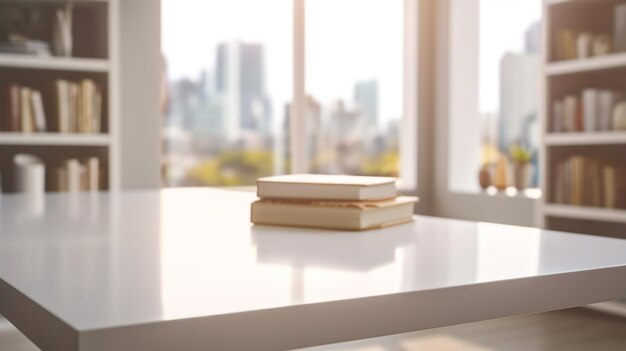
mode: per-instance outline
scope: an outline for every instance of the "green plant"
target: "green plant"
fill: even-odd
[[[511,156],[514,162],[521,164],[528,163],[530,162],[531,158],[531,152],[527,149],[519,145],[514,145],[511,150]]]

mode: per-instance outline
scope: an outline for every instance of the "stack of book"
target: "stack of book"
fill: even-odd
[[[47,128],[46,123],[46,119],[41,92],[32,88],[15,84],[11,84],[6,89],[4,103],[5,107],[4,116],[1,121],[2,129],[6,131],[19,132],[45,132]]]
[[[588,88],[583,90],[580,96],[574,95],[568,95],[561,99],[553,102],[552,121],[552,128],[553,132],[576,132],[611,131],[617,129],[613,122],[615,105],[625,100],[626,96],[623,92],[611,90],[603,89]]]
[[[363,230],[380,228],[411,221],[417,197],[398,196],[395,185],[396,178],[382,177],[348,176],[301,174],[260,178],[257,182],[257,194],[259,199],[252,204],[251,213],[251,221],[256,224],[347,230]]]
[[[79,82],[73,82],[61,79],[57,79],[55,83],[56,110],[58,131],[64,133],[97,133],[101,132],[101,121],[102,97],[99,87],[90,79],[84,79]]]
[[[602,207],[609,208],[626,208],[626,172],[625,170],[607,162],[594,158],[577,155],[568,158],[556,165],[555,180],[554,199],[556,203],[580,206]]]
[[[64,192],[93,191],[98,191],[100,188],[100,172],[99,159],[95,157],[90,157],[82,163],[77,159],[68,159],[63,162],[62,166],[58,167],[56,171],[56,190]]]

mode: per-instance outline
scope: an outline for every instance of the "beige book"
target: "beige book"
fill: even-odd
[[[59,79],[55,81],[56,99],[56,121],[57,131],[63,133],[70,133],[70,125],[69,116],[70,112],[69,99],[70,99],[69,92],[69,83],[65,80]]]
[[[94,131],[93,121],[94,117],[94,108],[95,84],[92,80],[88,79],[81,80],[80,95],[80,105],[81,109],[80,118],[82,129],[81,127],[80,132],[87,133],[93,133]]]
[[[260,199],[252,204],[251,213],[251,221],[256,224],[345,230],[363,230],[380,228],[407,222],[412,220],[414,209],[417,198],[400,196],[395,198],[379,201],[362,201],[356,202],[288,200]]]
[[[616,176],[616,171],[615,167],[611,166],[605,166],[602,170],[603,177],[604,199],[604,207],[609,208],[615,208],[616,206],[617,193]]]
[[[95,157],[91,157],[85,161],[86,175],[86,190],[91,191],[98,191],[100,187],[99,186],[99,177],[100,179],[99,170],[99,159]]]
[[[102,96],[100,92],[96,90],[93,100],[93,119],[92,117],[93,122],[92,124],[93,128],[92,133],[101,133],[102,129]]]
[[[22,87],[20,91],[20,95],[21,99],[20,103],[21,117],[21,131],[28,133],[35,131],[35,127],[33,112],[32,108],[31,99],[32,90],[26,87]]]
[[[68,118],[69,132],[72,133],[79,132],[79,124],[78,126],[80,105],[79,92],[78,84],[71,82],[68,85],[68,105],[69,109]]]
[[[67,188],[69,192],[77,192],[81,191],[82,187],[81,166],[80,162],[76,159],[67,159],[65,165],[66,163],[67,181]]]
[[[352,176],[340,175],[297,174],[292,175],[283,175],[261,178],[257,180],[257,195],[262,198],[304,199],[347,200],[353,201],[360,200],[374,200],[387,199],[396,196],[395,178],[385,177]]]
[[[68,179],[67,168],[63,166],[62,166],[57,169],[56,174],[57,185],[56,187],[58,191],[63,192],[67,192],[68,190]]]

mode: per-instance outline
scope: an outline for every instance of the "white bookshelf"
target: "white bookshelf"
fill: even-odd
[[[603,145],[622,144],[626,145],[626,132],[585,132],[583,133],[547,133],[544,138],[544,141],[547,146],[561,146],[592,145]]]
[[[546,215],[564,218],[568,218],[589,220],[607,222],[622,223],[626,223],[626,210],[620,209],[599,208],[554,204],[546,204],[544,211]]]
[[[543,73],[541,90],[540,118],[542,146],[540,152],[540,159],[542,166],[541,186],[543,195],[538,211],[538,221],[542,227],[549,229],[613,236],[626,237],[626,209],[578,206],[554,203],[553,194],[557,180],[553,173],[557,164],[563,160],[575,155],[582,155],[605,160],[617,166],[622,165],[626,162],[626,131],[585,132],[555,133],[551,131],[551,114],[553,101],[567,94],[578,94],[586,88],[626,90],[626,63],[626,53],[615,53],[582,59],[556,61],[553,55],[557,30],[569,29],[600,33],[605,33],[612,30],[613,17],[613,6],[621,2],[616,0],[595,1],[589,0],[544,0],[543,55]]]
[[[26,133],[4,132],[0,132],[0,145],[57,145],[80,146],[108,146],[110,142],[110,138],[108,134],[88,134],[56,133],[52,132],[48,133]]]
[[[67,2],[74,3],[74,25],[81,27],[81,31],[74,31],[75,57],[39,56],[0,53],[0,89],[7,84],[16,84],[35,87],[41,91],[44,96],[44,107],[49,123],[55,107],[51,105],[53,97],[45,98],[46,94],[53,94],[52,87],[55,79],[64,79],[76,81],[86,78],[93,79],[99,86],[104,98],[102,121],[104,129],[102,134],[45,132],[27,133],[0,131],[0,152],[3,156],[0,162],[4,191],[13,191],[14,187],[10,175],[14,172],[12,162],[13,155],[24,152],[33,154],[41,158],[46,166],[46,174],[53,174],[56,167],[60,166],[63,159],[72,158],[82,159],[96,155],[101,161],[102,169],[103,189],[114,190],[120,188],[120,135],[119,131],[120,109],[120,72],[119,35],[120,19],[119,0],[29,0],[20,2],[0,0],[0,6],[21,6],[25,2],[30,7],[40,5],[48,9],[52,6],[62,7]]]
[[[582,59],[570,60],[558,62],[547,62],[545,69],[545,74],[548,76],[555,76],[569,74],[581,73],[599,70],[603,70],[626,67],[626,53],[617,53],[608,55],[593,57]]]
[[[50,56],[32,56],[13,54],[4,54],[0,54],[0,67],[7,67],[37,69],[54,70],[71,71],[94,72],[107,72],[109,69],[109,61],[106,59],[82,58],[70,58]]]

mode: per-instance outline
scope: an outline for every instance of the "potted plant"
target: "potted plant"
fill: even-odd
[[[529,150],[519,145],[515,145],[511,150],[511,156],[514,163],[514,183],[515,187],[519,190],[523,190],[528,188],[531,179],[532,171],[531,158],[531,154]]]

